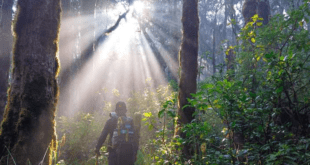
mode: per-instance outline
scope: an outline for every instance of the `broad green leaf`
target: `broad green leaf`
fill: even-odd
[[[228,83],[227,79],[225,79],[223,80],[224,84],[227,84]]]
[[[251,42],[254,43],[256,42],[255,38],[251,38]]]
[[[234,122],[236,121],[232,122],[231,126],[234,127],[236,126],[236,122]]]
[[[205,89],[210,89],[214,87],[213,84],[206,84],[201,87]]]
[[[252,31],[248,33],[248,36],[251,37],[254,35],[254,31]]]
[[[174,118],[176,115],[174,111],[170,110],[167,112],[167,114],[168,116]]]
[[[163,108],[167,108],[168,104],[163,104]]]
[[[240,101],[245,102],[246,102],[246,100],[247,98],[245,94],[243,94],[242,97],[239,98]]]
[[[283,86],[282,86],[276,90],[276,93],[281,93],[283,90]]]
[[[289,60],[293,59],[295,56],[295,54],[289,54]]]
[[[278,73],[278,75],[281,75],[284,71],[282,68]]]
[[[255,23],[259,17],[258,18],[258,14],[255,14],[252,18]]]
[[[151,117],[152,115],[152,113],[150,112],[142,114],[146,117]]]
[[[225,52],[226,55],[229,55],[229,51],[231,50],[227,49]]]
[[[256,98],[256,94],[251,92],[250,91],[250,95],[253,99]]]
[[[262,61],[267,62],[267,59],[265,58],[262,59],[264,60]]]
[[[164,115],[165,109],[161,109],[163,110],[159,111],[158,116],[158,118],[162,118]]]

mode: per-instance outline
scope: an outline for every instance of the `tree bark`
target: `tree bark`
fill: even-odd
[[[245,23],[243,24],[246,25],[250,20],[251,22],[251,17],[253,17],[256,13],[257,15],[257,9],[258,3],[257,5],[257,0],[246,0],[243,6],[242,13],[242,14],[244,18]]]
[[[270,7],[269,0],[246,0],[246,1],[243,6],[242,12],[245,22],[245,26],[250,20],[251,22],[251,17],[252,17],[256,14],[260,15],[258,16],[264,19],[263,22],[264,25],[268,24],[269,20],[270,12]]]
[[[197,81],[198,65],[198,35],[199,27],[198,4],[198,0],[183,0],[183,12],[182,16],[183,34],[182,42],[179,56],[180,72],[179,92],[178,99],[178,116],[179,114],[178,122],[178,126],[179,128],[184,124],[190,123],[194,119],[193,114],[196,108],[190,107],[182,108],[188,104],[187,98],[191,98],[191,93],[196,93],[197,86],[196,81]],[[191,150],[189,145],[184,147],[183,154],[187,156],[191,156],[192,154]],[[185,134],[178,129],[177,132],[182,138],[185,138]]]
[[[58,87],[56,78],[59,70],[59,63],[57,55],[60,23],[60,0],[20,0],[17,5],[18,12],[14,21],[14,35],[15,39],[13,53],[13,59],[12,82],[8,94],[8,102],[5,110],[4,119],[1,127],[0,144],[0,160],[5,161],[0,163],[5,165],[8,158],[10,164],[16,164],[21,165],[30,163],[36,165],[40,163],[49,164],[49,146],[53,150],[56,146],[55,121],[55,114],[58,95]]]
[[[265,1],[260,1],[258,4],[258,9],[257,13],[259,16],[260,17],[264,19],[263,22],[264,25],[267,25],[269,21],[270,13],[271,13],[270,11],[270,7],[269,0],[263,0]]]

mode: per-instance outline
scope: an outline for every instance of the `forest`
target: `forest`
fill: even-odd
[[[137,151],[135,155],[135,165],[246,165],[310,165],[310,0],[0,0],[0,165],[108,165],[109,145],[107,139],[96,155],[96,146],[106,123],[112,118],[119,101],[125,102],[128,116],[133,118],[137,144]]]

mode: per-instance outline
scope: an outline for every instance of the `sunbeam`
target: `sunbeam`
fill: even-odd
[[[133,9],[138,15],[142,14],[145,8],[144,2],[140,1],[135,1],[132,8],[133,8]]]
[[[129,9],[129,3],[121,2],[117,3],[113,8],[105,9],[95,12],[96,15],[82,15],[76,18],[74,16],[65,18],[62,24],[62,31],[60,37],[60,57],[62,66],[61,79],[61,92],[59,109],[67,109],[60,115],[72,115],[80,111],[97,111],[96,105],[106,102],[115,102],[119,100],[126,100],[130,96],[132,91],[140,91],[149,86],[154,89],[158,86],[167,84],[167,80],[165,71],[168,68],[177,68],[177,62],[169,52],[162,47],[169,41],[159,42],[155,35],[160,36],[166,35],[160,28],[157,34],[151,32],[148,27],[149,21],[144,25],[145,20],[152,20],[143,12],[146,8],[145,4],[141,1],[135,1]],[[116,96],[111,92],[117,90],[120,95]],[[147,82],[146,79],[152,79],[152,83]],[[175,69],[173,75],[176,76],[177,69]],[[78,58],[76,52],[80,52]]]

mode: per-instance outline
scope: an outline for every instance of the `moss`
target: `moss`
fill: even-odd
[[[251,16],[252,17],[257,13],[257,9],[258,3],[257,4],[256,0],[246,0],[246,1],[243,6],[242,12],[243,18],[244,16],[245,24],[246,24],[251,20]]]
[[[181,123],[189,123],[193,119],[192,115],[195,109],[191,107],[187,107],[182,111],[182,107],[188,104],[187,98],[191,98],[191,93],[196,93],[196,87],[197,89],[196,81],[198,70],[198,34],[199,28],[198,5],[198,1],[196,0],[193,4],[192,0],[183,0],[183,13],[182,17],[183,33],[183,37],[181,45],[181,48],[179,56],[180,66],[180,71],[179,94],[179,112],[181,116],[180,119]]]
[[[190,93],[196,93],[197,85],[196,83],[198,70],[198,34],[199,28],[198,5],[198,0],[183,0],[183,12],[182,19],[183,31],[183,35],[180,53],[179,55],[180,69],[179,93],[178,98],[178,115],[180,116],[178,119],[178,126],[191,122],[193,119],[193,114],[195,110],[193,107],[189,107],[183,108],[188,103],[187,99],[192,97]],[[183,152],[184,155],[189,158],[192,154],[191,150],[190,150],[189,146],[185,146]],[[181,132],[177,132],[181,137],[185,137],[185,134]]]

